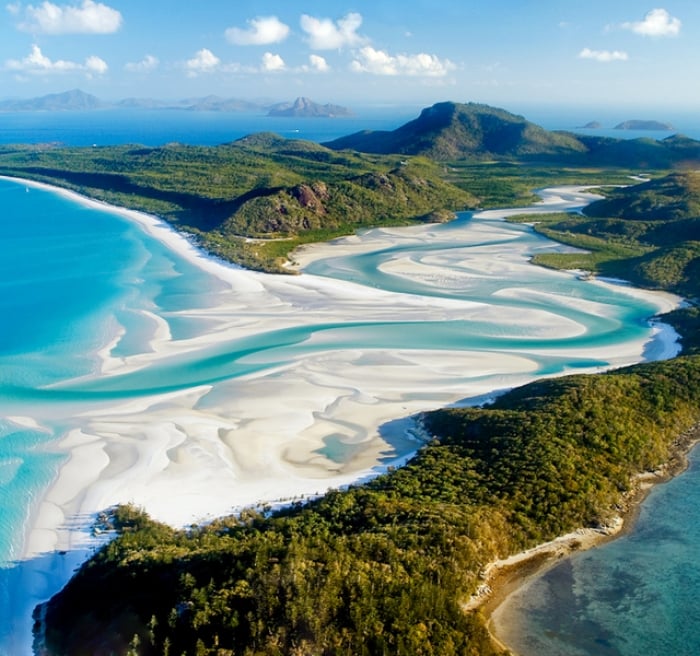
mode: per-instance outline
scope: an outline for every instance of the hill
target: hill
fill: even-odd
[[[649,139],[617,139],[549,131],[505,110],[475,103],[463,104],[444,101],[423,110],[419,117],[392,131],[363,131],[323,144],[335,150],[347,149],[370,153],[423,155],[439,161],[476,160],[514,160],[527,162],[542,161],[564,163],[581,166],[620,166],[638,169],[668,168],[689,162],[700,162],[700,142],[676,134],[660,141]]]
[[[259,133],[219,147],[204,147],[173,144],[162,147],[122,146],[94,148],[65,148],[46,146],[0,146],[0,172],[65,186],[94,198],[159,215],[198,238],[204,247],[220,256],[253,269],[288,272],[282,266],[288,253],[300,244],[353,233],[358,228],[380,225],[405,225],[412,222],[444,218],[446,212],[477,206],[476,197],[442,180],[441,166],[419,157],[406,162],[399,156],[373,156],[356,153],[339,153],[309,141],[289,140],[270,133]]]
[[[613,129],[620,130],[641,130],[664,131],[668,131],[673,130],[673,126],[669,123],[652,120],[627,120],[616,125]]]
[[[608,191],[605,199],[593,203],[585,208],[585,215],[593,217],[615,217],[627,219],[650,221],[670,221],[700,217],[700,170],[672,174],[663,178],[649,181],[634,186]]]
[[[689,298],[700,299],[700,171],[686,171],[621,189],[608,191],[608,197],[585,208],[583,216],[571,215],[558,215],[527,217],[528,221],[538,220],[536,229],[552,239],[585,249],[588,253],[539,255],[534,259],[538,263],[558,268],[573,269],[584,269],[628,280],[639,286],[672,291]]]
[[[107,101],[77,89],[29,99],[11,99],[0,101],[0,112],[65,111],[87,111],[110,108],[149,110],[164,109],[216,112],[269,112],[273,116],[349,116],[353,114],[347,108],[332,104],[320,105],[306,98],[298,98],[294,101],[274,104],[267,102],[257,102],[236,98],[222,97],[215,95],[168,100],[132,97],[114,101]]]
[[[392,131],[363,131],[323,144],[335,150],[350,149],[371,153],[396,153],[410,155],[423,155],[440,161],[455,160],[469,157],[490,158],[496,157],[553,156],[558,157],[586,150],[573,135],[549,132],[519,116],[500,109],[481,104],[460,104],[452,102],[441,102],[423,110],[418,118]]]
[[[407,466],[346,491],[329,491],[323,498],[270,514],[251,510],[182,532],[152,521],[132,506],[120,508],[100,526],[116,528],[119,536],[95,553],[63,589],[36,613],[38,637],[46,656],[93,654],[276,656],[287,654],[416,656],[420,654],[506,656],[490,643],[481,613],[464,611],[464,603],[484,581],[478,576],[486,563],[584,526],[604,527],[618,514],[637,473],[654,471],[680,448],[675,438],[700,420],[700,358],[691,356],[592,376],[576,376],[536,382],[508,393],[486,408],[453,408],[428,414],[425,425],[434,437]]]

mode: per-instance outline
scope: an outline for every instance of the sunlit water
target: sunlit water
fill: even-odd
[[[357,317],[351,321],[307,324],[301,316],[298,325],[258,333],[195,351],[158,359],[150,366],[121,375],[106,377],[97,375],[105,348],[112,357],[128,357],[148,350],[159,320],[166,323],[174,341],[202,334],[209,327],[200,319],[188,320],[183,310],[217,304],[223,284],[144,233],[137,225],[108,211],[84,207],[62,197],[15,182],[0,180],[0,467],[0,561],[9,566],[22,554],[26,523],[67,457],[57,445],[80,411],[156,394],[210,385],[216,394],[217,386],[254,374],[260,375],[322,352],[352,350],[452,351],[519,354],[532,363],[531,377],[608,367],[607,351],[652,336],[648,321],[657,306],[626,293],[624,289],[582,281],[571,275],[539,269],[527,263],[527,257],[537,251],[558,248],[525,226],[505,224],[486,215],[478,222],[469,215],[417,235],[408,230],[405,244],[321,261],[309,267],[309,273],[349,280],[371,287],[425,299],[449,299],[481,308],[462,320],[442,321],[436,308],[434,320],[417,321],[400,313],[380,320]],[[354,451],[330,436],[327,442],[330,457],[341,462]],[[14,607],[7,590],[0,590],[0,617],[9,615]],[[515,309],[538,322],[498,320]],[[428,398],[440,391],[441,379],[415,392]],[[0,625],[0,654],[13,637]],[[564,336],[547,329],[549,323],[571,327]],[[382,231],[367,233],[367,239],[381,239]],[[494,376],[494,387],[502,385],[504,377]]]

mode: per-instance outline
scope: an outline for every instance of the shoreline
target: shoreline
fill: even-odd
[[[157,519],[178,527],[198,523],[262,502],[284,503],[369,479],[406,460],[417,448],[410,418],[420,412],[492,393],[497,379],[499,388],[515,387],[537,377],[535,362],[519,352],[453,351],[357,348],[346,351],[321,350],[308,360],[294,359],[270,372],[254,374],[217,392],[211,384],[124,401],[108,408],[87,408],[57,446],[69,456],[29,520],[23,559],[32,579],[42,579],[48,597],[60,589],[96,543],[89,531],[92,515],[119,502],[135,502]],[[101,376],[129,374],[176,353],[200,351],[262,331],[318,323],[353,321],[357,315],[392,322],[399,312],[410,321],[447,320],[490,315],[483,303],[447,298],[412,296],[311,275],[291,276],[250,272],[210,256],[160,218],[111,205],[50,184],[9,177],[11,182],[39,188],[139,224],[151,236],[228,286],[216,306],[200,312],[215,327],[202,336],[175,342],[161,324],[153,334],[149,353],[117,359],[110,355],[111,344],[103,348]],[[611,362],[609,369],[645,356],[634,349],[653,342],[665,353],[678,351],[671,335],[663,334],[619,350],[618,345],[597,348],[596,355]],[[550,338],[576,337],[583,327],[564,320],[551,326],[551,316],[538,316],[534,327]],[[354,237],[305,250],[304,257],[318,259],[338,254],[339,248],[366,248]],[[383,230],[380,235],[392,244],[402,235],[421,240],[432,228],[422,226],[405,231]],[[351,454],[339,463],[328,457],[332,435]],[[648,292],[661,312],[678,303],[674,296]],[[489,212],[483,236],[498,228],[504,210]],[[497,310],[516,324],[530,320],[518,311]],[[410,262],[401,266],[401,275],[421,277],[422,271]],[[415,393],[436,380],[440,383],[425,399]],[[545,209],[568,202],[555,195]],[[270,398],[274,398],[276,415],[270,417]],[[241,319],[241,309],[255,308]],[[372,380],[367,380],[367,366],[372,366]],[[309,340],[324,343],[322,334]],[[189,489],[185,500],[182,495],[183,485]],[[47,600],[34,596],[31,603]],[[264,434],[262,442],[250,440]],[[516,266],[535,266],[526,261]],[[497,378],[481,380],[487,374]]]
[[[669,459],[656,470],[638,474],[633,477],[632,488],[624,494],[619,504],[620,510],[611,525],[598,528],[582,528],[508,557],[487,563],[480,574],[483,582],[464,606],[465,612],[479,612],[484,616],[486,627],[495,646],[515,656],[532,656],[516,652],[499,637],[499,623],[504,621],[502,609],[509,597],[527,585],[543,576],[553,567],[575,554],[599,547],[628,534],[633,531],[642,506],[652,489],[670,481],[687,470],[691,451],[700,444],[700,422],[677,437],[669,449]]]

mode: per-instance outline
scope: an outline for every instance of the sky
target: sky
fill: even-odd
[[[655,108],[671,108],[690,112],[700,110],[700,2],[693,0],[444,0],[108,0],[52,0],[25,2],[11,0],[0,9],[0,98],[29,98],[78,88],[108,100],[142,96],[169,100],[210,95],[253,100],[283,101],[304,95],[318,102],[354,106],[410,104],[425,105],[444,100],[484,102],[508,108],[528,105]]]

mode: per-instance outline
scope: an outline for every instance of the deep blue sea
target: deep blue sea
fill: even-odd
[[[95,373],[100,361],[98,351],[119,339],[111,354],[126,356],[141,352],[153,330],[143,311],[165,317],[207,303],[208,292],[215,293],[220,282],[174,253],[131,222],[111,212],[85,207],[55,194],[0,179],[0,567],[10,568],[22,552],[26,522],[67,457],[57,445],[64,435],[82,391],[113,398],[143,393],[159,377],[159,371],[138,373],[127,388],[96,383],[72,385],[74,394],[52,394],[54,386]],[[59,114],[0,114],[0,143],[59,142],[71,145],[134,143],[156,145],[175,141],[207,145],[227,142],[264,129],[289,137],[325,141],[362,129],[392,129],[417,115],[419,107],[400,111],[389,108],[346,119],[274,119],[261,116],[169,111],[65,113]],[[615,568],[615,594],[637,589],[643,579],[645,594],[628,596],[606,608],[592,603],[598,616],[589,620],[605,627],[605,640],[616,645],[612,632],[629,635],[613,618],[622,604],[641,618],[658,599],[656,611],[670,622],[649,627],[658,635],[660,625],[695,640],[695,651],[669,653],[700,653],[694,622],[680,621],[690,606],[684,603],[669,609],[667,591],[668,563],[675,563],[686,588],[700,593],[695,545],[700,544],[700,522],[690,519],[700,500],[695,469],[654,494],[670,505],[658,512],[651,501],[638,534],[596,552],[605,567]],[[649,329],[645,321],[652,310],[646,303],[570,281],[557,283],[558,297],[582,300],[582,306],[565,302],[551,310],[587,327],[586,333],[566,344],[612,343],[636,338]],[[382,262],[398,256],[394,251],[322,263],[313,271],[320,275],[345,278],[398,292],[422,293],[382,273]],[[426,349],[432,342],[463,339],[448,326],[431,325],[399,336],[405,349]],[[681,537],[690,524],[696,532],[691,539],[678,540],[670,551],[651,548],[651,561],[641,565],[635,556],[649,533],[671,530]],[[281,352],[307,339],[307,330],[294,330],[252,338],[245,348],[270,351],[272,339],[279,339]],[[383,344],[396,340],[396,334],[370,327],[354,327],[351,346]],[[574,357],[567,360],[549,355],[542,358],[541,374],[607,364]],[[445,295],[466,298],[497,298],[500,281],[484,280],[471,289],[445,291]],[[576,576],[577,599],[594,594],[601,575],[596,571]],[[181,315],[168,323],[174,338],[196,332],[201,326],[189,325]],[[588,301],[617,307],[614,316],[603,318],[583,309]],[[439,228],[446,248],[454,249],[459,223]],[[187,362],[179,369],[177,385],[186,385],[198,363]],[[533,268],[532,289],[546,291],[550,279]],[[533,239],[533,248],[542,247],[541,238],[529,237],[527,227],[513,226],[514,238]],[[629,654],[634,651],[586,651],[587,637],[578,651],[533,653]],[[13,608],[12,600],[0,574],[0,608]],[[222,368],[216,359],[216,370],[206,376],[237,376],[246,372]],[[9,639],[0,613],[0,654],[5,654],[3,640]],[[509,337],[492,332],[489,338],[507,345]],[[338,334],[338,349],[346,342],[340,326],[331,326]],[[523,299],[523,308],[543,302]],[[577,600],[576,616],[584,611]],[[488,333],[487,322],[477,327]],[[677,610],[679,618],[666,617]]]
[[[199,112],[176,110],[126,110],[108,109],[88,112],[72,111],[51,113],[43,112],[20,112],[0,113],[0,143],[59,143],[78,146],[109,145],[131,143],[153,146],[174,142],[202,145],[214,145],[230,142],[255,132],[274,132],[284,137],[324,142],[365,129],[390,130],[417,116],[420,108],[374,108],[358,112],[357,116],[316,119],[302,118],[270,117],[260,113]]]

